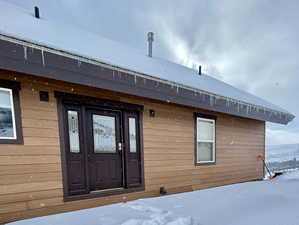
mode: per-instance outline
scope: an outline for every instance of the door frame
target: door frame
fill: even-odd
[[[64,199],[65,202],[69,201],[85,199],[120,194],[141,191],[145,191],[144,178],[144,164],[143,141],[143,113],[144,107],[140,105],[109,100],[93,97],[67,93],[56,91],[55,90],[54,94],[57,100],[59,131],[60,143],[62,176]],[[138,123],[139,133],[140,162],[141,184],[139,187],[125,187],[121,189],[109,190],[104,190],[100,192],[96,193],[90,193],[79,195],[70,195],[69,190],[68,178],[67,169],[67,158],[66,154],[67,148],[67,136],[65,130],[66,123],[65,120],[65,104],[76,105],[80,107],[94,107],[100,109],[132,111],[138,113],[139,119]]]

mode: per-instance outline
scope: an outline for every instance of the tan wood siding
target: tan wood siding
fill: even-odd
[[[265,122],[243,118],[165,103],[77,85],[37,78],[32,76],[17,74],[10,72],[0,71],[0,79],[15,79],[21,82],[20,98],[24,141],[24,145],[0,145],[0,223],[26,218],[91,207],[135,199],[143,197],[158,196],[160,187],[164,186],[169,193],[176,193],[259,179],[263,177],[263,165],[257,158],[257,154],[264,154],[265,140]],[[119,101],[144,105],[143,126],[144,152],[145,191],[77,201],[63,202],[63,191],[57,109],[56,100],[54,96],[54,90],[91,96]],[[216,165],[194,166],[194,111],[217,116],[216,129]],[[40,102],[39,97],[39,90],[49,91],[50,97],[49,102]],[[149,117],[149,109],[155,110],[155,117]]]

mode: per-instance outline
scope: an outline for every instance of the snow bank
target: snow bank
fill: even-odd
[[[250,182],[179,194],[155,198],[143,199],[134,201],[127,203],[123,203],[83,210],[43,217],[11,223],[10,225],[84,225],[82,224],[91,225],[292,225],[299,224],[299,198],[298,194],[299,186],[299,171],[289,173],[270,181],[264,181]]]
[[[293,181],[295,182],[299,181],[299,170],[297,169],[293,169],[295,170],[286,173],[282,176],[277,178],[279,179],[277,180],[287,180],[293,182]],[[299,189],[299,186],[298,187]]]

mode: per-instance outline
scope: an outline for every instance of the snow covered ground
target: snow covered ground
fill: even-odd
[[[295,171],[284,175],[273,180],[250,182],[185,193],[155,198],[143,199],[125,203],[116,204],[112,205],[43,217],[11,223],[10,225],[89,225],[269,225],[294,225],[299,224],[299,171]]]

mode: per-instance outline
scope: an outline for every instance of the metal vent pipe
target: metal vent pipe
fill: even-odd
[[[34,8],[34,12],[35,18],[39,18],[38,19],[40,18],[39,9],[36,5]]]
[[[154,40],[154,33],[152,32],[148,32],[147,37],[148,35],[148,56],[151,57],[152,57],[152,44]]]

